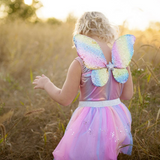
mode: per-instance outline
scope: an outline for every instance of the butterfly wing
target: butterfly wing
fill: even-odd
[[[77,52],[79,56],[84,62],[85,66],[90,69],[98,69],[103,68],[105,67],[107,63],[103,53],[100,47],[97,42],[93,39],[89,37],[79,34],[78,34],[74,36],[73,39],[75,46],[76,46]]]
[[[94,85],[98,87],[100,87],[104,86],[107,82],[109,77],[109,73],[106,68],[101,68],[103,69],[93,70],[92,69],[91,75],[91,79]]]
[[[126,68],[129,64],[133,55],[134,51],[133,46],[135,41],[135,37],[132,35],[128,34],[120,37],[114,42],[112,50],[112,62],[114,65],[114,70],[112,72],[114,77],[117,82],[121,83],[125,83],[128,79],[129,75],[127,70]]]
[[[135,40],[135,36],[133,35],[127,34],[125,35],[124,35],[118,38],[114,43],[112,49],[112,62],[116,68],[126,68],[129,64],[133,55],[134,51],[133,47]]]
[[[112,72],[114,77],[117,82],[121,83],[125,83],[128,79],[129,76],[128,71],[127,69],[118,69],[114,68],[114,70]]]

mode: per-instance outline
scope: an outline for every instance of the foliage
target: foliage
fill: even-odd
[[[160,31],[160,22],[150,22],[149,27],[151,29],[155,30]]]
[[[24,20],[29,19],[31,19],[31,21],[36,20],[37,16],[36,17],[36,12],[42,5],[39,0],[33,0],[32,4],[30,5],[25,4],[24,1],[25,0],[0,0],[0,5],[6,6],[5,7],[4,13],[5,12],[6,12],[9,18],[13,19],[20,18]]]
[[[47,23],[55,25],[55,24],[60,25],[58,24],[62,24],[62,20],[61,22],[60,20],[53,17],[52,18],[48,18],[47,21]]]
[[[75,23],[77,19],[72,12],[70,13],[69,13],[66,19],[66,22],[69,23]]]

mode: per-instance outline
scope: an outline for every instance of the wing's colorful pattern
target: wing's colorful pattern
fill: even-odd
[[[79,56],[83,60],[86,67],[92,70],[91,77],[92,81],[95,86],[102,86],[106,84],[108,80],[109,76],[109,72],[107,71],[112,71],[114,77],[116,81],[120,83],[124,83],[127,81],[128,77],[128,72],[126,68],[129,64],[133,55],[134,52],[133,47],[135,41],[135,37],[132,35],[127,34],[120,37],[114,42],[112,50],[112,63],[107,64],[107,62],[103,53],[102,50],[97,42],[93,39],[89,37],[80,34],[76,34],[73,39]]]
[[[92,81],[95,86],[104,86],[107,82],[109,77],[109,73],[106,68],[101,68],[103,69],[93,70],[92,69],[91,77]]]
[[[128,79],[129,75],[127,69],[118,69],[114,68],[114,70],[112,72],[114,77],[117,82],[121,83],[125,83]]]
[[[129,64],[133,55],[134,51],[133,46],[135,41],[135,37],[132,35],[126,34],[128,35],[124,35],[118,38],[114,43],[112,49],[112,62],[115,66],[117,68],[126,68]]]
[[[103,53],[100,47],[97,42],[93,39],[89,37],[82,35],[78,34],[74,36],[73,40],[75,45],[77,49],[78,54],[80,57],[84,62],[87,68],[92,69],[98,69],[103,68],[105,67],[107,63]]]

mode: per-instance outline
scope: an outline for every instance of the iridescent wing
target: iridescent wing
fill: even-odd
[[[129,64],[133,55],[134,51],[133,46],[135,41],[135,37],[132,35],[127,34],[120,37],[114,42],[112,50],[112,63],[114,66],[114,70],[112,72],[114,77],[117,82],[121,83],[125,83],[128,79],[128,72],[126,68]]]
[[[117,82],[121,83],[125,83],[128,79],[129,75],[127,69],[118,69],[114,68],[114,70],[112,72],[114,77]]]
[[[114,43],[112,49],[112,62],[116,68],[126,68],[129,64],[133,55],[134,51],[133,47],[135,40],[135,39],[134,35],[127,34],[125,35],[124,35],[118,38]]]
[[[96,69],[104,68],[106,66],[107,62],[103,53],[98,43],[93,39],[84,35],[78,34],[73,37],[73,40],[78,53],[79,57],[83,60],[86,67],[93,70]]]
[[[107,83],[109,76],[109,71],[108,73],[107,68],[101,68],[103,69],[93,70],[92,69],[91,75],[91,79],[94,85],[99,87],[103,86]]]

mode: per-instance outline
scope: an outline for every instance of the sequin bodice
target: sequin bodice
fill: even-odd
[[[120,83],[117,82],[114,78],[112,72],[109,75],[109,79],[107,83],[103,86],[102,87],[98,87],[93,84],[91,80],[91,70],[85,67],[85,66],[81,58],[79,57],[77,57],[76,60],[78,60],[81,65],[82,71],[80,86],[80,101],[100,101],[116,99],[120,97],[123,87],[124,84]]]

